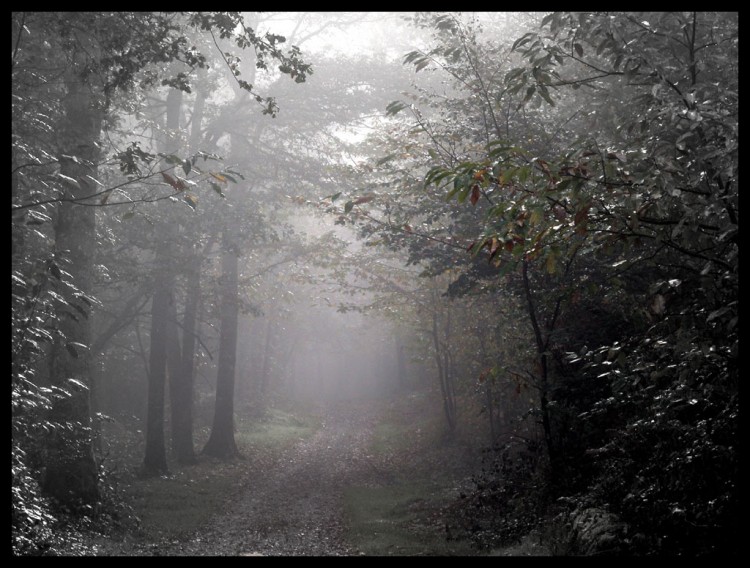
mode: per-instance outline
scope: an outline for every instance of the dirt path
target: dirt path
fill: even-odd
[[[270,470],[249,476],[246,487],[221,515],[217,515],[186,539],[178,541],[165,541],[135,546],[129,551],[121,549],[120,554],[172,556],[187,555],[253,555],[318,556],[358,555],[359,551],[353,549],[345,542],[342,491],[349,484],[378,483],[378,476],[389,475],[382,464],[377,464],[365,452],[377,420],[376,409],[370,405],[349,403],[330,407],[325,411],[323,427],[312,437],[286,450]]]

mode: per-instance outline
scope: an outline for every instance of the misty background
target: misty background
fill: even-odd
[[[349,451],[370,457],[377,472],[402,455],[401,476],[414,479],[413,465],[449,474],[450,500],[435,526],[444,542],[464,540],[484,551],[542,533],[557,553],[711,553],[731,547],[737,492],[738,358],[738,32],[736,12],[12,12],[12,469],[14,554],[56,551],[55,528],[107,523],[142,490],[171,495],[177,484],[157,485],[201,467],[239,483],[244,475],[215,464],[258,459],[258,434],[275,453],[304,438],[331,449],[322,426],[340,415],[342,431],[388,432],[387,442]],[[592,520],[606,537],[559,536]],[[270,439],[271,428],[282,423],[288,439]],[[226,499],[217,481],[206,492]]]

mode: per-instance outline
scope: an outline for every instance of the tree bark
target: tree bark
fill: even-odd
[[[539,387],[540,399],[540,410],[545,441],[550,461],[554,463],[556,460],[556,453],[553,439],[548,400],[549,386],[547,348],[547,343],[544,338],[538,320],[528,276],[528,260],[523,260],[522,268],[523,284],[524,293],[526,297],[529,317],[531,322],[536,344],[540,367],[540,383]]]
[[[149,370],[146,434],[146,446],[143,467],[146,475],[158,475],[168,471],[164,428],[165,410],[165,395],[169,344],[168,337],[170,326],[170,312],[176,312],[176,308],[169,304],[174,302],[175,271],[170,258],[170,246],[174,246],[175,238],[174,234],[176,225],[166,215],[156,229],[154,276],[154,292],[152,301]],[[176,152],[179,145],[178,129],[182,98],[182,92],[173,88],[168,92],[166,103],[166,137],[163,141],[162,149],[166,152]]]
[[[148,380],[148,393],[145,455],[143,465],[144,473],[148,475],[159,475],[168,471],[164,430],[164,413],[167,360],[167,320],[169,316],[169,304],[171,298],[169,277],[165,269],[165,252],[162,245],[158,246],[155,264],[155,286],[152,302],[150,347]]]
[[[170,371],[170,382],[172,425],[172,449],[178,462],[184,464],[196,463],[193,434],[193,409],[194,369],[197,311],[200,300],[200,257],[194,256],[188,273],[187,289],[185,301],[185,310],[183,318],[183,338],[181,358],[174,363],[173,371]]]
[[[274,324],[273,316],[269,314],[266,324],[265,337],[261,372],[259,377],[257,394],[258,398],[258,408],[262,415],[266,409],[266,400],[269,380],[270,378],[270,369],[272,358],[272,348],[273,344],[272,340]]]
[[[93,450],[90,409],[90,355],[86,348],[91,344],[90,302],[68,287],[64,293],[66,302],[74,309],[59,315],[59,335],[52,348],[50,362],[50,384],[71,395],[55,397],[49,419],[57,425],[47,442],[48,457],[41,487],[47,495],[70,507],[95,504],[99,500],[98,469]],[[97,97],[82,80],[77,62],[66,78],[67,93],[63,102],[65,114],[59,129],[60,173],[75,182],[64,181],[67,198],[78,199],[96,193],[91,178],[96,179],[99,154],[98,140],[101,131],[103,110]],[[55,255],[68,260],[65,269],[72,277],[72,284],[86,296],[91,292],[96,241],[95,208],[64,201],[58,207],[55,229]]]
[[[395,335],[396,365],[396,387],[398,391],[404,391],[406,388],[406,358],[405,351],[406,347],[403,343],[402,339],[399,334]]]
[[[238,294],[238,257],[236,246],[232,241],[229,229],[225,229],[222,238],[221,320],[220,325],[220,349],[217,373],[216,396],[214,417],[210,436],[201,453],[225,459],[236,457],[238,453],[234,435],[234,394],[238,314],[239,309]]]
[[[452,366],[446,342],[441,341],[438,325],[437,298],[435,298],[432,315],[432,334],[435,353],[435,359],[438,371],[439,378],[443,403],[443,408],[447,423],[450,432],[454,432],[456,425],[456,408],[454,391],[452,377]],[[446,327],[446,341],[448,336],[449,325],[447,322]],[[432,294],[435,295],[434,289]]]

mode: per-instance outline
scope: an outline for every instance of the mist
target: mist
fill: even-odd
[[[738,471],[738,120],[738,23],[734,12],[12,12],[12,494],[14,555],[131,556],[528,556],[737,554]]]

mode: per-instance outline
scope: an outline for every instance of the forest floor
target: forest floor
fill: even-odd
[[[304,419],[292,419],[301,429],[290,443],[260,446],[244,439],[237,440],[245,456],[228,463],[201,457],[200,464],[173,471],[170,476],[155,480],[134,480],[127,492],[141,521],[139,529],[96,539],[88,549],[98,556],[286,556],[485,555],[465,540],[453,540],[442,513],[471,488],[471,473],[478,460],[479,444],[458,436],[446,437],[441,433],[439,408],[413,394],[396,400],[342,401],[322,407],[316,415],[316,427],[304,430]],[[493,554],[542,554],[541,550],[493,551]],[[169,500],[176,487],[180,491]]]

